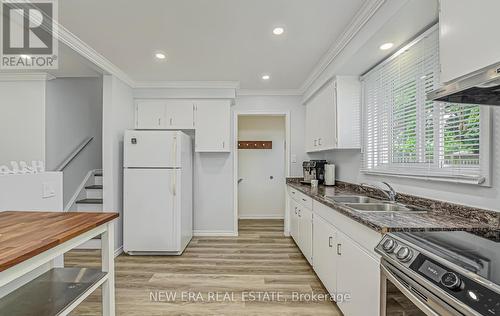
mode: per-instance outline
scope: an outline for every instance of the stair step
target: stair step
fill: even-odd
[[[95,184],[94,185],[90,185],[85,187],[85,189],[101,189],[101,190],[103,189],[103,185],[99,185]]]
[[[96,199],[86,198],[88,199],[84,199],[76,201],[76,204],[103,204],[103,199]]]

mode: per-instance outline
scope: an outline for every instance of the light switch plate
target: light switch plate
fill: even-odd
[[[42,198],[48,198],[56,196],[54,188],[52,184],[47,182],[44,182],[42,185]]]

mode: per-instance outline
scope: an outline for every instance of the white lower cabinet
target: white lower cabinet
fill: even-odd
[[[291,236],[303,254],[312,266],[313,248],[313,211],[307,206],[309,201],[293,195],[294,193],[290,190],[289,199],[290,208],[289,213],[289,231]]]
[[[337,238],[338,255],[339,259],[336,264],[337,272],[337,293],[342,295],[348,294],[350,299],[340,300],[336,301],[339,307],[345,315],[354,316],[360,315],[367,316],[380,314],[380,263],[369,255],[348,237],[341,233],[338,233]]]
[[[337,292],[337,264],[338,258],[336,253],[337,237],[337,232],[334,227],[319,216],[314,216],[313,225],[313,245],[314,261],[313,268],[325,287],[332,296]]]
[[[305,207],[300,206],[299,210],[298,225],[298,232],[299,240],[298,244],[303,254],[306,258],[310,264],[312,264],[313,256],[313,214],[311,210]]]
[[[381,291],[380,284],[380,259],[373,249],[380,240],[382,235],[343,215],[331,208],[314,200],[310,202],[309,197],[291,188],[289,192],[289,232],[303,254],[312,266],[317,275],[344,314],[348,316],[379,316]]]
[[[297,203],[294,199],[290,198],[290,233],[291,237],[295,240],[296,243],[298,243],[298,231],[299,227],[298,218],[298,207]]]

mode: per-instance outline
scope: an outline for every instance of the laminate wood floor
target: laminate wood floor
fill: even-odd
[[[239,220],[239,237],[194,237],[182,256],[130,256],[123,254],[116,258],[116,303],[117,315],[291,315],[342,315],[336,305],[327,299],[310,300],[311,293],[323,295],[327,293],[312,269],[291,238],[283,237],[283,220]],[[74,250],[65,255],[66,266],[79,266],[98,267],[100,263],[100,251]],[[96,292],[78,307],[73,315],[101,315],[100,292]]]

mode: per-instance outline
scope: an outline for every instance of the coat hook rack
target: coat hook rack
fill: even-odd
[[[272,149],[272,141],[238,141],[238,149]]]

